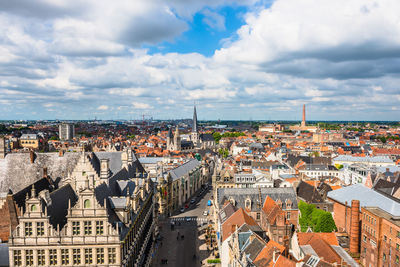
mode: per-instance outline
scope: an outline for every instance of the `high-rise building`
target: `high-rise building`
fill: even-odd
[[[73,139],[75,135],[75,131],[74,126],[73,124],[68,124],[64,123],[59,125],[59,136],[60,140],[71,140]]]

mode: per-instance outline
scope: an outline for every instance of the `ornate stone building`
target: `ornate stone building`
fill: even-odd
[[[190,135],[190,140],[181,140],[179,130],[177,125],[175,133],[173,135],[170,127],[167,137],[167,150],[174,150],[178,151],[185,150],[201,149],[214,148],[216,143],[212,134],[204,133],[200,134],[198,130],[197,114],[196,107],[194,107],[193,120],[192,129]]]
[[[200,162],[196,159],[191,159],[185,163],[169,171],[164,172],[162,167],[158,176],[158,201],[160,214],[168,215],[182,206],[200,189],[202,185],[206,183],[210,177],[210,174],[208,164],[204,161]]]
[[[131,150],[127,148],[124,152],[82,153],[74,169],[68,176],[63,186],[51,192],[47,190],[38,191],[32,186],[24,201],[19,207],[18,226],[11,233],[9,240],[9,248],[10,266],[149,266],[151,262],[151,255],[153,251],[154,231],[155,226],[154,215],[153,184]]]

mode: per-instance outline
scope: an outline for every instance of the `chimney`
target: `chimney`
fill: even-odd
[[[33,164],[36,158],[36,157],[35,153],[31,150],[30,151],[30,163]]]
[[[109,176],[110,171],[109,168],[109,159],[101,159],[100,162],[100,179],[103,181],[107,181]]]
[[[303,111],[302,118],[301,127],[305,127],[306,125],[306,121],[305,108],[305,104],[303,104]]]
[[[360,206],[360,201],[358,200],[352,200],[351,205],[351,214],[350,235],[350,252],[353,253],[359,253],[359,232],[360,234],[359,224],[360,218],[359,220]]]
[[[6,154],[5,141],[4,137],[0,137],[0,159],[4,159]]]
[[[59,152],[59,157],[63,157],[65,152],[63,149],[60,149]]]
[[[48,167],[44,167],[43,170],[43,178],[47,178],[48,177],[47,168]]]

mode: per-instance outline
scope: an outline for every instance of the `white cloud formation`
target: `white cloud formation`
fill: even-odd
[[[275,0],[271,7],[262,7],[259,1],[248,1],[249,7],[245,24],[211,58],[197,53],[149,53],[143,46],[172,40],[185,31],[196,13],[202,13],[210,27],[223,30],[225,21],[216,7],[227,4],[240,5],[243,1],[213,0],[123,1],[111,2],[103,0],[79,1],[38,1],[34,6],[20,0],[0,2],[0,104],[15,104],[0,109],[11,117],[22,109],[31,114],[47,115],[35,107],[64,107],[63,112],[48,115],[55,117],[75,118],[90,117],[93,110],[107,110],[111,117],[120,108],[126,114],[149,110],[157,118],[173,118],[190,117],[190,107],[195,99],[203,118],[253,119],[300,119],[301,104],[308,104],[308,115],[321,119],[397,119],[395,107],[399,99],[400,47],[399,1],[395,0]]]

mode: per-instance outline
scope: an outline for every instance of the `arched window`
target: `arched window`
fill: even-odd
[[[251,210],[251,200],[250,199],[246,199],[245,204],[246,209]]]
[[[38,210],[37,209],[36,205],[32,205],[31,208],[32,213],[33,212]]]
[[[91,207],[90,202],[89,198],[88,200],[87,198],[84,202],[84,208],[90,208]]]

